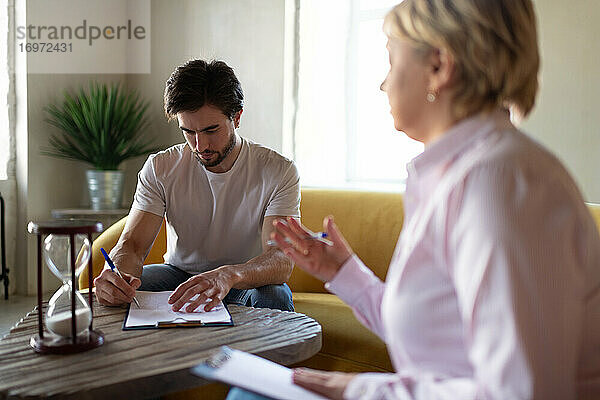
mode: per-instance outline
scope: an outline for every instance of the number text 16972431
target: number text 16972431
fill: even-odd
[[[29,53],[33,52],[35,53],[39,52],[50,53],[63,53],[72,52],[72,43],[62,42],[57,43],[45,42],[36,42],[32,43],[20,43],[18,44],[20,52],[25,52]]]

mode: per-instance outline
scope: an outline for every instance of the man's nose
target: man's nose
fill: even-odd
[[[208,149],[209,145],[207,137],[203,134],[201,133],[197,133],[196,136],[196,151],[200,153]]]

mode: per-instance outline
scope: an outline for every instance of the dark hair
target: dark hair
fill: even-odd
[[[243,93],[241,85],[232,68],[222,61],[213,60],[209,63],[203,60],[191,60],[176,68],[167,81],[164,94],[164,111],[169,120],[175,118],[178,112],[195,111],[207,104],[217,107],[229,118],[233,119],[236,113],[243,108]]]

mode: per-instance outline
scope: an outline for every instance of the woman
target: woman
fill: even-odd
[[[410,163],[405,200],[405,223],[384,284],[353,253],[330,217],[323,222],[332,246],[306,237],[310,232],[293,219],[277,222],[272,238],[297,265],[327,283],[326,288],[350,305],[359,319],[386,342],[396,373],[343,374],[299,369],[294,372],[294,383],[334,399],[549,399],[600,398],[599,381],[590,377],[600,372],[600,238],[576,185],[555,157],[512,126],[509,116],[527,116],[535,103],[539,62],[534,11],[531,0],[404,0],[387,15],[384,23],[391,68],[381,87],[388,97],[396,129],[425,144],[425,151]]]

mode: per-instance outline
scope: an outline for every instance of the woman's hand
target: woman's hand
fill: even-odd
[[[356,375],[355,373],[351,373],[333,372],[313,370],[305,368],[293,369],[293,383],[306,389],[324,396],[330,399],[342,400],[345,389],[349,383]]]
[[[281,220],[274,221],[275,230],[271,235],[271,239],[275,240],[279,248],[300,267],[307,272],[319,279],[326,282],[332,280],[344,263],[349,259],[353,252],[333,221],[333,216],[325,217],[323,224],[328,240],[313,238],[313,233],[290,216],[285,221]]]

